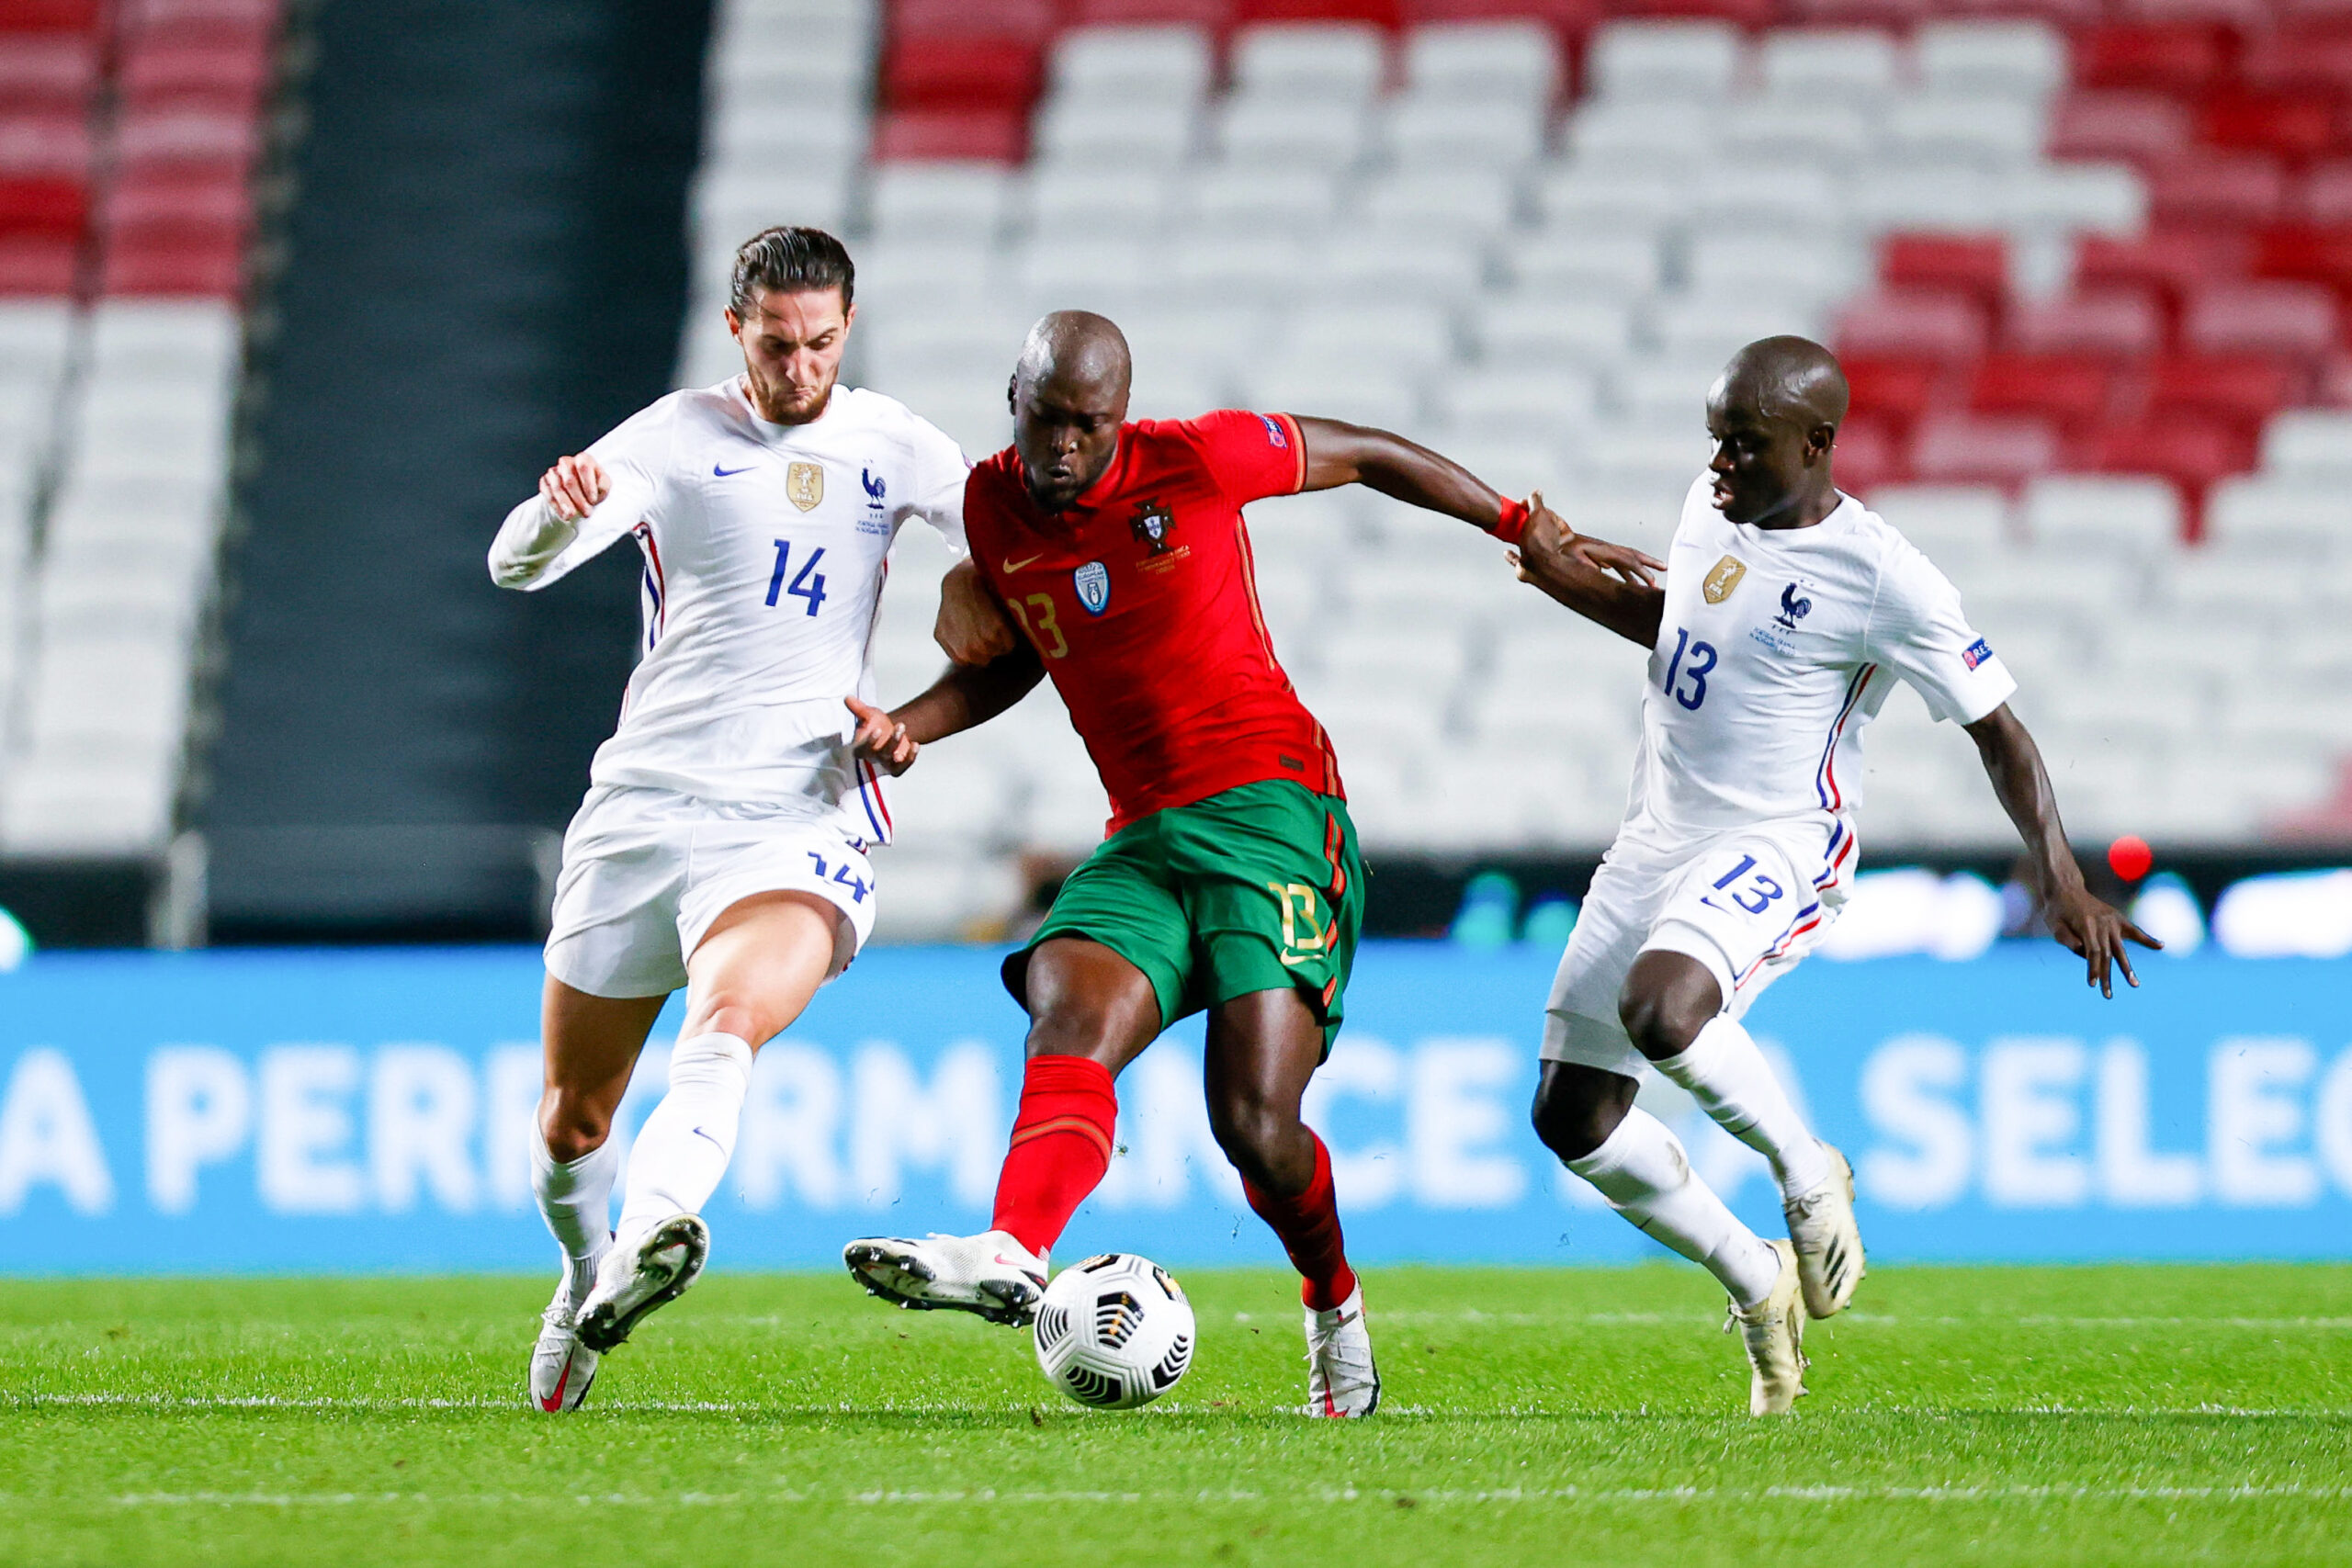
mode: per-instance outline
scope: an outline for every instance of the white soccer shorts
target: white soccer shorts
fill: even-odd
[[[1559,965],[1548,1003],[1542,1058],[1587,1066],[1640,1079],[1649,1068],[1620,1021],[1619,995],[1634,959],[1644,951],[1674,951],[1699,960],[1716,977],[1727,1016],[1739,1018],[1772,981],[1794,966],[1822,938],[1840,904],[1854,861],[1852,834],[1845,825],[1809,820],[1761,826],[1715,836],[1679,853],[1617,844],[1597,872]]]
[[[840,914],[829,980],[844,970],[871,933],[876,903],[875,874],[862,846],[830,825],[803,819],[739,815],[694,798],[641,787],[601,786],[591,790],[567,831],[545,958],[548,974],[574,989],[606,998],[661,996],[687,984],[685,961],[720,914],[747,897],[775,891],[799,891],[828,899]]]

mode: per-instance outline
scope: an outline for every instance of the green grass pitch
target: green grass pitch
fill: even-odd
[[[0,1293],[0,1562],[446,1564],[1099,1563],[1114,1550],[1151,1564],[1663,1563],[1675,1564],[2352,1562],[2352,1267],[1882,1269],[1849,1315],[1813,1329],[1812,1396],[1781,1421],[1745,1417],[1745,1373],[1703,1276],[1680,1265],[1570,1271],[1378,1269],[1367,1283],[1387,1402],[1369,1423],[1308,1423],[1285,1410],[1303,1397],[1295,1285],[1271,1271],[1186,1276],[1204,1329],[1194,1371],[1161,1406],[1120,1416],[1062,1404],[1037,1376],[1025,1337],[956,1315],[891,1312],[839,1278],[712,1275],[606,1361],[589,1410],[553,1419],[520,1408],[519,1376],[547,1286],[540,1279],[7,1282]]]

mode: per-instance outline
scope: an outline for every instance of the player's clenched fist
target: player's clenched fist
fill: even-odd
[[[906,726],[894,720],[888,713],[852,696],[844,699],[846,705],[859,722],[851,742],[854,754],[858,758],[869,761],[894,776],[902,774],[918,755],[921,745],[910,737]]]
[[[574,522],[583,520],[610,493],[611,481],[592,455],[585,453],[563,457],[540,478],[539,491],[558,518]]]

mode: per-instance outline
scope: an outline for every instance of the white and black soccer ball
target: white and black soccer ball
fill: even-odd
[[[1182,1289],[1168,1272],[1146,1258],[1127,1253],[1092,1257],[1060,1272],[1045,1291],[1035,1321],[1035,1348],[1045,1376],[1060,1391],[1080,1403],[1102,1408],[1133,1408],[1149,1403],[1174,1386],[1188,1371],[1195,1340],[1194,1314]]]

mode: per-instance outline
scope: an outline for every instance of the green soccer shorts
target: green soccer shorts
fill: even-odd
[[[1066,879],[1038,932],[1002,967],[1006,987],[1024,1007],[1026,965],[1037,944],[1057,937],[1082,938],[1106,946],[1143,972],[1155,988],[1163,1029],[1183,1017],[1257,990],[1296,988],[1322,1022],[1326,1055],[1341,1022],[1344,993],[1362,927],[1364,874],[1346,803],[1283,780],[1235,787],[1190,805],[1163,809],[1132,823],[1104,841]]]

